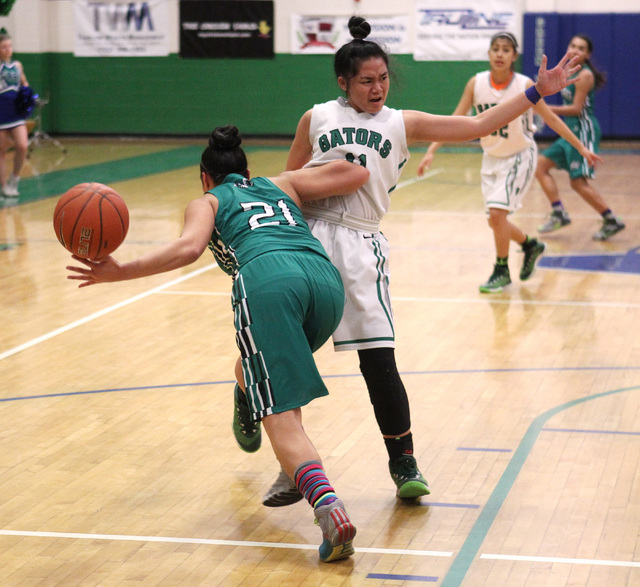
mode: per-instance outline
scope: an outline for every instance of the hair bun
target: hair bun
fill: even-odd
[[[236,126],[230,125],[218,127],[213,130],[209,141],[209,147],[214,150],[223,151],[229,151],[235,149],[241,145],[242,139]]]
[[[348,26],[351,36],[355,39],[364,40],[371,32],[371,27],[369,23],[362,17],[352,16],[348,22]]]

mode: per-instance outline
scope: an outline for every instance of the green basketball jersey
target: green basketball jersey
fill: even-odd
[[[228,274],[234,276],[242,266],[257,256],[270,251],[293,250],[313,251],[329,260],[321,244],[312,234],[299,208],[291,198],[266,178],[260,177],[249,180],[238,174],[230,174],[225,178],[224,182],[209,191],[218,199],[219,206],[216,216],[215,227],[208,245],[220,267]]]
[[[579,129],[581,128],[593,126],[597,124],[594,114],[595,92],[595,83],[594,87],[589,91],[582,109],[578,116],[567,116],[564,118],[565,122],[573,132],[581,138]],[[561,90],[561,94],[563,105],[571,105],[574,101],[576,88],[574,83]],[[587,65],[583,65],[583,69],[591,71]]]

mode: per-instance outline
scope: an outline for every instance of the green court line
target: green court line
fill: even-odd
[[[120,159],[71,169],[54,171],[35,176],[21,179],[19,204],[43,199],[62,194],[70,187],[80,183],[92,181],[107,184],[175,170],[198,165],[203,148],[194,146],[189,146]]]
[[[491,527],[499,511],[513,486],[543,427],[550,418],[560,412],[582,403],[618,393],[640,389],[640,385],[601,393],[577,399],[553,408],[534,419],[515,452],[505,470],[443,580],[440,587],[458,587],[464,579]]]
[[[113,183],[176,170],[198,165],[204,147],[191,145],[122,159],[118,159],[75,168],[44,173],[39,175],[21,179],[19,204],[44,199],[62,194],[71,187],[80,183],[92,181],[109,185]],[[271,151],[272,147],[246,147],[245,152],[249,153],[253,151],[267,149]]]

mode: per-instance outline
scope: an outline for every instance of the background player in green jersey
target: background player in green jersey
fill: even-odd
[[[182,236],[132,261],[121,264],[112,257],[96,262],[73,257],[85,267],[69,266],[69,279],[80,280],[79,287],[143,277],[179,268],[196,261],[209,246],[222,269],[233,276],[232,301],[237,342],[241,352],[243,377],[252,418],[262,421],[281,466],[296,483],[298,490],[310,503],[323,534],[319,557],[326,562],[347,557],[354,553],[352,543],[356,530],[327,478],[316,449],[302,427],[301,407],[328,392],[318,372],[312,354],[329,338],[341,319],[344,306],[344,288],[338,271],[330,262],[320,242],[313,236],[299,208],[302,200],[348,193],[360,187],[370,177],[367,168],[342,160],[314,168],[284,173],[276,177],[250,179],[246,158],[236,126],[215,128],[202,156],[200,168],[203,195],[187,204]]]
[[[563,138],[559,138],[539,155],[536,176],[552,207],[552,211],[546,223],[537,228],[540,233],[551,232],[569,224],[571,220],[562,203],[556,182],[550,173],[550,169],[557,168],[568,171],[572,188],[593,208],[602,216],[602,227],[593,236],[594,240],[604,241],[625,228],[625,224],[615,216],[602,197],[587,180],[594,178],[594,168],[587,159]],[[589,61],[593,51],[593,44],[590,38],[583,34],[578,34],[571,39],[568,50],[571,55],[577,57],[582,67],[574,79],[573,83],[561,91],[563,105],[550,106],[551,110],[556,114],[564,117],[567,125],[578,138],[593,152],[598,152],[601,133],[599,124],[594,114],[594,100],[596,90],[606,83],[606,77]]]

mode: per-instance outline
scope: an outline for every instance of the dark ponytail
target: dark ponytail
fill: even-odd
[[[201,172],[207,172],[217,186],[222,183],[227,175],[234,173],[246,175],[247,171],[247,159],[244,151],[241,147],[242,139],[236,126],[228,125],[215,128],[210,136],[207,147],[202,154],[200,166]]]
[[[594,66],[591,60],[588,58],[584,61],[592,71],[594,75],[595,85],[595,89],[598,90],[607,83],[607,78],[606,73],[600,70]],[[590,37],[585,34],[581,33],[573,36],[573,38],[579,38],[586,42],[588,49],[590,55],[593,51],[593,43]]]
[[[362,62],[372,58],[381,58],[389,67],[389,55],[382,47],[375,42],[365,40],[371,31],[371,25],[362,17],[356,16],[352,16],[348,23],[349,30],[353,40],[345,44],[336,52],[334,60],[334,69],[336,77],[343,77],[347,82],[357,74],[360,68]]]

